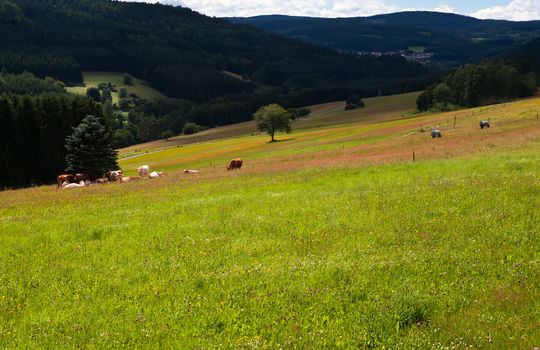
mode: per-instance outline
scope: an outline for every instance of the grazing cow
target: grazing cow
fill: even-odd
[[[442,136],[441,130],[437,129],[433,129],[435,130],[432,130],[431,134],[432,138],[436,138],[437,137],[441,138]]]
[[[233,159],[230,163],[228,167],[227,165],[227,170],[234,170],[238,169],[240,170],[243,164],[243,160],[239,158],[235,159]]]
[[[64,174],[57,176],[57,180],[58,188],[62,186],[64,182],[70,183],[75,182],[75,176],[72,174]]]
[[[187,169],[183,170],[183,173],[188,174],[195,174],[199,172],[198,170],[192,170]]]
[[[479,125],[481,129],[484,129],[484,127],[490,128],[490,121],[488,120],[483,120],[481,121],[480,121]]]
[[[155,179],[153,178],[158,178],[163,176],[163,173],[161,172],[157,172],[155,171],[150,174],[150,178]]]
[[[150,169],[148,165],[143,165],[137,169],[139,176],[143,178],[147,178],[149,177]]]
[[[123,173],[121,170],[118,170],[114,171],[110,171],[105,174],[106,177],[108,181],[113,182],[122,182],[122,179]]]

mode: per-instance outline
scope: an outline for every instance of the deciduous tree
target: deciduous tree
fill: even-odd
[[[284,131],[290,134],[291,130],[290,122],[291,114],[281,106],[277,104],[272,104],[263,107],[258,110],[254,115],[255,120],[260,131],[266,131],[271,137],[271,141],[274,142],[275,140],[275,131]]]

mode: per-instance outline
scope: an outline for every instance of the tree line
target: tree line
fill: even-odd
[[[497,61],[485,61],[479,64],[471,64],[458,69],[444,78],[441,82],[429,86],[417,99],[417,108],[421,111],[426,111],[431,109],[448,110],[457,107],[472,107],[495,103],[517,98],[532,96],[537,91],[537,77],[535,73],[530,71],[521,71],[512,63],[499,60]]]
[[[49,183],[53,182],[57,175],[66,169],[66,152],[65,143],[66,137],[73,132],[72,128],[78,125],[85,116],[94,115],[103,119],[102,106],[85,97],[66,94],[45,93],[40,95],[22,95],[4,94],[0,95],[0,189]]]
[[[169,97],[184,99],[200,104],[223,96],[272,93],[273,88],[280,88],[283,94],[291,95],[291,104],[299,106],[321,101],[328,93],[345,98],[354,93],[365,92],[371,94],[409,91],[427,86],[432,79],[430,69],[397,56],[371,57],[359,58],[353,55],[343,54],[265,32],[252,27],[236,25],[225,20],[207,17],[185,8],[153,4],[98,0],[8,0],[1,1],[10,5],[4,16],[13,20],[0,21],[0,36],[2,43],[0,50],[0,66],[11,72],[29,71],[40,77],[50,76],[68,82],[81,82],[81,70],[123,71],[145,80]],[[349,90],[343,94],[338,92],[345,89]]]

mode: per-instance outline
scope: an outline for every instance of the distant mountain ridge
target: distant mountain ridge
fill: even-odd
[[[222,19],[208,17],[186,8],[166,5],[105,0],[0,0],[0,68],[16,74],[28,70],[42,77],[50,76],[71,82],[82,82],[81,71],[117,71],[128,72],[149,82],[152,86],[170,97],[182,98],[199,103],[230,95],[247,96],[266,89],[261,100],[277,100],[273,95],[309,94],[328,95],[327,89],[343,89],[374,95],[379,88],[391,92],[400,92],[403,84],[425,74],[427,70],[400,59],[365,59],[361,61],[351,55],[342,55],[332,51],[250,27],[236,25]],[[299,100],[298,104],[311,103],[312,99]],[[425,86],[424,82],[414,83],[416,89]],[[350,92],[338,92],[339,97]],[[268,86],[274,89],[268,93]]]
[[[369,17],[339,18],[293,17],[278,15],[262,16],[246,18],[227,18],[234,23],[251,25],[267,31],[291,37],[321,46],[343,51],[360,52],[379,51],[383,52],[407,50],[412,47],[420,47],[435,54],[435,61],[449,66],[453,66],[482,59],[502,56],[517,49],[529,40],[540,36],[540,21],[518,22],[499,20],[482,20],[461,15],[433,12],[401,12]]]

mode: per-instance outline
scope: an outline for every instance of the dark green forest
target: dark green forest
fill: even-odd
[[[430,77],[425,68],[400,58],[366,58],[360,61],[354,57],[288,39],[250,27],[234,25],[225,20],[203,16],[186,8],[140,3],[131,3],[101,0],[0,0],[0,17],[6,19],[0,22],[0,63],[8,72],[17,73],[27,70],[42,78],[50,76],[66,82],[81,82],[80,70],[107,71],[124,71],[143,79],[168,96],[201,103],[223,96],[259,93],[262,87],[279,87],[279,95],[295,95],[291,102],[300,105],[309,103],[314,98],[325,99],[326,91],[338,88],[365,94],[376,94],[382,87],[384,93],[400,92],[404,89],[422,87]],[[240,80],[223,73],[230,72],[240,75]]]
[[[84,97],[66,94],[56,94],[46,93],[34,96],[27,95],[21,96],[4,94],[0,96],[0,189],[41,184],[54,182],[55,176],[65,171],[65,138],[72,133],[72,127],[77,126],[86,115],[94,115],[102,117],[102,106]]]
[[[295,17],[276,15],[245,18],[229,18],[232,23],[251,25],[275,33],[302,40],[323,47],[344,51],[359,52],[379,51],[384,52],[406,50],[411,47],[422,47],[435,54],[433,59],[435,64],[444,67],[455,67],[465,63],[478,62],[486,58],[493,58],[507,55],[519,49],[523,44],[540,35],[540,21],[516,22],[497,20],[480,20],[475,18],[454,14],[430,12],[403,12],[369,17],[343,18],[325,18]]]
[[[447,110],[459,107],[473,107],[501,102],[517,98],[532,96],[537,90],[537,75],[533,72],[521,72],[513,63],[502,61],[485,61],[479,64],[473,64],[467,65],[446,76],[441,82],[430,86],[417,98],[417,108],[421,111],[426,111],[431,109],[442,110]]]

